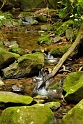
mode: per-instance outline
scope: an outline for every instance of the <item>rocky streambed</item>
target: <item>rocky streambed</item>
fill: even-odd
[[[0,31],[0,38],[1,36],[0,45],[0,72],[1,76],[0,83],[0,112],[1,114],[0,119],[0,123],[3,124],[15,123],[16,124],[30,124],[28,123],[35,124],[69,124],[73,124],[75,121],[75,124],[82,124],[83,120],[82,119],[83,106],[82,108],[83,100],[82,101],[83,94],[82,96],[83,88],[83,58],[82,56],[75,58],[75,56],[72,58],[68,58],[64,64],[53,78],[49,80],[43,85],[42,85],[44,77],[50,73],[54,67],[58,62],[60,58],[67,50],[71,45],[71,44],[66,41],[65,37],[58,37],[54,36],[54,32],[48,30],[53,27],[47,27],[49,26],[44,24],[46,23],[40,24],[44,26],[36,25],[35,26],[29,25],[25,25],[24,21],[28,24],[33,21],[31,18],[22,18],[23,24],[23,25],[15,27],[7,26],[3,26],[1,30]],[[49,37],[46,33],[44,38],[43,38],[45,32],[49,32]],[[77,55],[78,51],[77,49],[75,54],[74,52],[73,55]],[[52,42],[50,45],[49,38],[51,38]],[[41,33],[41,38],[39,39],[40,35]]]

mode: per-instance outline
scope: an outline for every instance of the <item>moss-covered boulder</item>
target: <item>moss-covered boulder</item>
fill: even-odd
[[[38,42],[39,44],[43,44],[50,45],[51,43],[49,34],[44,34],[39,37]]]
[[[60,124],[83,124],[83,98],[79,103],[66,114],[62,119]]]
[[[56,46],[56,48],[50,53],[54,56],[60,56],[60,57],[67,52],[67,51],[71,46],[71,44],[68,44],[64,45],[60,46],[62,45],[58,46]]]
[[[0,69],[1,69],[8,66],[10,64],[20,57],[20,55],[18,54],[6,51],[5,49],[0,47]]]
[[[0,11],[0,29],[3,25],[7,27],[12,27],[17,26],[22,24],[22,21],[21,20],[13,19],[13,15],[12,14],[8,12],[4,12],[4,13]]]
[[[75,102],[79,102],[82,98],[83,100],[83,71],[78,71],[80,72],[73,72],[71,73],[65,78],[63,86],[63,90],[66,92],[65,99],[68,101]]]
[[[40,14],[36,15],[36,17],[37,21],[42,22],[47,22],[47,17],[42,14]]]
[[[52,31],[53,30],[53,26],[50,24],[45,24],[40,26],[41,30],[46,31]]]
[[[34,14],[31,12],[21,12],[18,17],[18,18],[22,20],[24,26],[25,25],[37,25],[38,23],[38,21],[34,18]]]
[[[30,76],[34,74],[35,76],[37,72],[38,74],[39,69],[41,69],[44,64],[44,57],[42,53],[38,52],[35,53],[31,54],[26,54],[22,56],[16,61],[11,65],[8,67],[4,69],[3,68],[3,73],[5,78],[19,78],[27,76]]]
[[[3,91],[0,91],[0,107],[1,105],[1,104],[12,103],[17,103],[18,105],[18,103],[22,104],[26,104],[26,105],[30,104],[33,100],[33,98],[29,96],[20,95],[15,93]]]
[[[30,106],[16,107],[10,107],[4,110],[2,114],[1,113],[0,122],[2,124],[50,124],[51,122],[54,118],[52,111],[47,106],[43,105],[39,104],[41,105],[34,106]]]
[[[23,49],[19,47],[17,43],[13,44],[9,46],[9,51],[15,53],[20,54],[18,55],[22,55],[26,54],[25,50],[23,50]]]

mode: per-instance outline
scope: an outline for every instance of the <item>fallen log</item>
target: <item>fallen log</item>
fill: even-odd
[[[60,68],[63,64],[65,61],[69,56],[81,42],[81,40],[83,37],[83,22],[80,28],[77,36],[75,41],[74,42],[68,50],[62,57],[59,61],[58,63],[53,69],[51,73],[44,77],[43,83],[41,84],[39,88],[40,88],[45,85],[45,82],[49,79],[55,76],[55,75]]]

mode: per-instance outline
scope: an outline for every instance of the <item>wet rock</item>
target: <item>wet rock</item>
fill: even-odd
[[[5,29],[5,27],[11,28],[11,31],[13,27],[14,28],[16,26],[18,26],[22,24],[22,21],[20,20],[14,19],[12,14],[8,12],[3,12],[5,13],[0,12],[0,29],[3,25]]]
[[[16,107],[11,107],[4,110],[0,118],[0,123],[3,124],[7,124],[11,123],[14,124],[12,123],[17,124],[48,124],[46,123],[50,124],[54,118],[52,111],[49,109],[49,107],[42,104],[35,104],[37,105],[30,106]]]
[[[12,53],[7,51],[3,48],[0,48],[0,69],[3,69],[1,68],[6,67],[13,62],[18,58],[21,56],[18,54]]]
[[[83,98],[79,103],[66,114],[62,119],[60,124],[83,124]]]
[[[71,44],[67,44],[62,46],[61,45],[56,47],[51,53],[53,56],[59,56],[57,57],[61,56],[66,53],[69,48],[70,48]]]
[[[24,88],[23,85],[14,85],[16,84],[12,85],[12,91],[14,92],[18,92],[16,93],[22,92]]]
[[[41,27],[40,27],[42,31],[52,31],[53,30],[53,26],[50,24],[44,24],[46,25],[41,25]]]
[[[9,51],[12,52],[16,53],[20,55],[22,55],[26,54],[26,51],[19,47],[17,43],[13,44],[9,46]]]
[[[58,102],[48,102],[44,104],[46,105],[53,110],[55,110],[59,108],[60,107],[60,103]]]
[[[68,75],[65,79],[63,85],[63,90],[66,92],[65,97],[66,100],[72,102],[76,103],[80,101],[83,97],[83,71],[78,71],[80,72],[73,72]]]
[[[40,44],[44,44],[49,45],[51,44],[50,37],[48,34],[43,34],[45,35],[40,36],[38,40],[39,45]]]
[[[36,15],[36,20],[39,22],[47,22],[47,17],[42,14],[43,15],[39,14],[41,15]]]
[[[20,95],[15,93],[3,91],[0,91],[0,104],[1,104],[5,103],[3,104],[10,103],[15,103],[26,104],[26,105],[30,104],[33,100],[33,98],[29,96]]]
[[[28,76],[32,75],[36,75],[37,72],[38,74],[39,69],[41,69],[44,64],[44,57],[42,53],[36,52],[37,53],[30,54],[26,54],[22,56],[16,61],[8,67],[4,69],[3,68],[3,72],[4,78],[19,78]]]
[[[20,18],[22,21],[24,26],[25,25],[33,25],[38,24],[38,21],[34,19],[36,18],[34,17],[33,13],[29,12],[31,13],[27,12],[21,12],[19,16],[17,17]]]
[[[44,103],[47,99],[48,101],[48,97],[44,95],[38,95],[33,98],[35,102],[40,103]]]

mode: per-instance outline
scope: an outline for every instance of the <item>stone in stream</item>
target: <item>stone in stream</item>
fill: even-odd
[[[15,53],[9,52],[3,48],[0,47],[0,69],[1,69],[8,66],[10,64],[16,60],[20,57],[20,55]]]
[[[65,79],[63,85],[63,90],[67,93],[65,95],[65,99],[70,102],[77,103],[81,100],[83,99],[83,71],[79,71],[77,72],[73,72],[68,75]]]
[[[36,75],[41,68],[43,67],[44,63],[44,57],[42,53],[38,52],[31,54],[26,54],[19,57],[20,58],[8,67],[3,69],[2,72],[3,70],[3,74],[4,78],[10,78],[11,79],[12,78],[13,79],[25,77],[29,76]]]
[[[33,98],[29,96],[20,95],[15,93],[3,91],[0,91],[0,105],[3,104],[9,103],[22,104],[26,104],[26,105],[30,104],[33,100]]]
[[[36,104],[32,106],[28,106],[14,107],[10,107],[5,109],[2,113],[0,117],[0,124],[52,124],[50,123],[54,120],[54,116],[52,112],[48,106],[41,104]]]
[[[79,103],[66,114],[62,119],[60,124],[83,124],[83,98]]]

